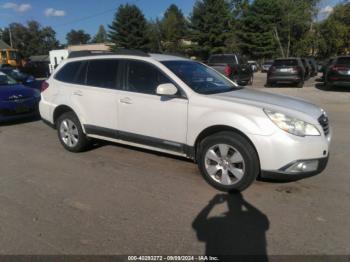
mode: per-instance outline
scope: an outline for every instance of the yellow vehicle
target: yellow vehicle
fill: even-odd
[[[5,41],[0,40],[0,65],[3,64],[7,64],[16,67],[22,67],[22,60],[20,54],[18,50],[13,48],[4,42]]]
[[[21,67],[22,65],[22,59],[21,59],[19,51],[16,49],[9,48],[7,49],[1,49],[0,52],[0,64],[7,64],[16,67]]]

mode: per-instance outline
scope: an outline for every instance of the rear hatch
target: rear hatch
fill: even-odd
[[[285,76],[296,75],[300,72],[301,68],[299,67],[298,62],[296,59],[279,59],[274,62],[270,69],[270,74],[276,76]]]
[[[329,73],[330,80],[337,81],[339,81],[350,82],[350,57],[341,57],[336,60],[335,64],[330,66],[329,70],[330,74]]]
[[[225,76],[229,76],[229,72],[230,73],[228,68],[231,67],[231,70],[237,63],[235,56],[236,55],[213,55],[209,58],[208,63],[208,65],[219,72],[225,75]]]
[[[234,55],[213,55],[209,58],[208,63],[208,65],[231,79],[235,81],[246,81],[250,80],[252,74],[252,70],[248,62],[238,56]]]

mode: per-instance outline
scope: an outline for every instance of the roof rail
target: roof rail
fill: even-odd
[[[71,51],[68,56],[68,58],[75,58],[87,56],[102,55],[111,54],[111,52],[109,51],[91,50],[83,50],[81,51]]]
[[[123,48],[113,51],[114,54],[125,55],[130,55],[141,56],[147,57],[151,56],[147,53],[143,51],[135,49],[126,49]]]
[[[69,53],[68,58],[74,58],[90,56],[105,55],[129,55],[140,56],[149,57],[149,54],[146,53],[142,51],[138,50],[123,49],[119,49],[115,51],[111,51],[91,50],[73,51]]]

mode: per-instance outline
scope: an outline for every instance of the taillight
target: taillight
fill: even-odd
[[[232,73],[232,69],[230,65],[226,65],[225,69],[224,70],[226,76],[229,77],[230,77]]]
[[[298,66],[294,67],[291,69],[295,72],[300,72],[301,70],[302,69]]]
[[[41,85],[41,92],[44,92],[49,86],[49,84],[45,81],[43,81]]]
[[[338,71],[344,71],[348,70],[348,67],[344,65],[333,65],[331,68],[331,70]]]

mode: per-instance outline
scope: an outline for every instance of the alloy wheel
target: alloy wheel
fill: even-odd
[[[245,162],[240,152],[235,148],[229,145],[225,144],[218,144],[213,146],[208,149],[205,155],[205,167],[207,172],[213,180],[223,185],[228,186],[233,185],[239,182],[243,178],[245,171]]]

